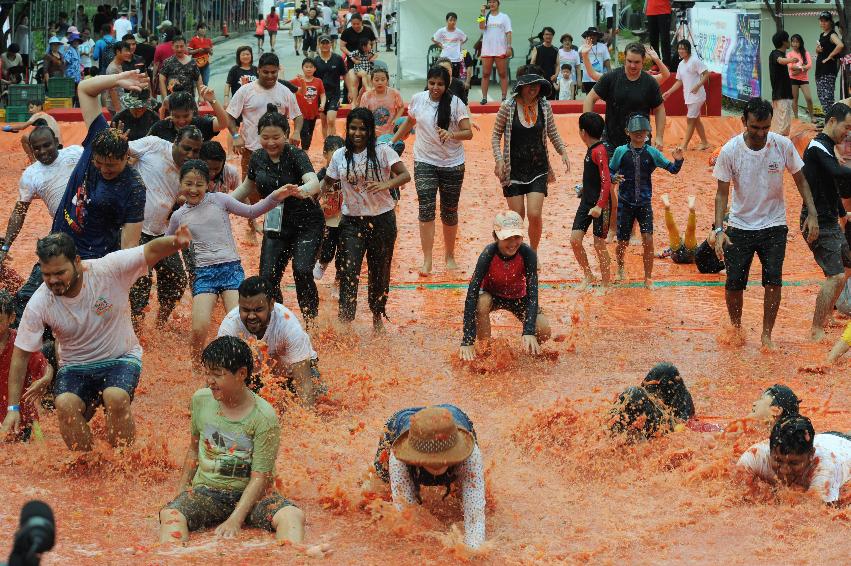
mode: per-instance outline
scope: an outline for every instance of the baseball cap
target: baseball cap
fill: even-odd
[[[318,39],[318,43],[323,43],[327,42],[329,43],[332,41],[330,37],[327,35],[321,35]]]
[[[628,132],[646,131],[650,131],[651,127],[649,119],[645,116],[640,114],[636,114],[631,116],[629,120],[626,128]]]
[[[496,215],[494,219],[493,229],[498,239],[503,240],[515,236],[523,236],[523,220],[517,212],[511,211],[506,211]]]

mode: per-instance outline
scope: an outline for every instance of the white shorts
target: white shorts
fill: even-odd
[[[771,131],[787,137],[790,132],[793,113],[793,100],[786,99],[772,100],[773,116],[771,126]]]
[[[686,104],[687,110],[687,118],[699,118],[701,115],[702,108],[705,102],[697,102],[699,103]]]

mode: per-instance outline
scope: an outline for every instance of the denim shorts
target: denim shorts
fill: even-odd
[[[86,405],[85,415],[88,420],[92,417],[96,408],[102,401],[102,396],[105,388],[114,387],[124,390],[133,400],[135,389],[138,384],[142,366],[141,360],[131,356],[126,356],[121,358],[104,360],[97,362],[62,366],[57,373],[54,388],[54,392],[56,397],[64,393],[72,393],[81,399]]]
[[[180,512],[186,519],[189,532],[220,525],[232,514],[242,495],[242,491],[221,490],[199,485],[183,492],[165,506],[165,509],[174,509]],[[296,505],[276,492],[259,501],[253,508],[244,522],[249,526],[263,529],[271,532],[275,530],[272,521],[275,514],[282,508]]]
[[[208,266],[195,268],[194,279],[192,282],[192,295],[195,296],[199,294],[208,293],[217,295],[229,290],[237,290],[245,277],[240,260]]]

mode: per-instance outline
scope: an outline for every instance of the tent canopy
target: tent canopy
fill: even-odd
[[[445,14],[451,11],[458,14],[458,28],[464,31],[469,38],[464,47],[471,51],[480,34],[476,20],[483,2],[468,0],[464,2],[457,0],[399,0],[399,62],[402,80],[421,79],[425,77],[427,53],[433,33],[445,24]],[[501,0],[501,11],[511,18],[513,31],[512,39],[515,55],[511,62],[512,70],[523,65],[529,48],[527,39],[537,35],[544,26],[550,26],[556,30],[555,44],[563,33],[571,33],[576,45],[581,41],[580,34],[595,22],[595,0]]]

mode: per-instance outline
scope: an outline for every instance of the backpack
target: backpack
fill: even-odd
[[[105,47],[101,51],[98,63],[100,74],[105,74],[108,66],[113,60],[115,55],[115,47],[116,43],[115,40],[108,42],[104,39]]]

